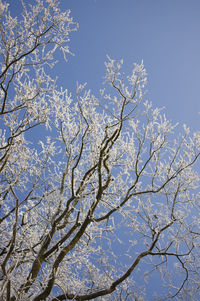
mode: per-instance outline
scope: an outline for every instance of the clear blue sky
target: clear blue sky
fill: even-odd
[[[165,107],[167,117],[175,122],[185,123],[195,130],[199,128],[200,117],[198,113],[200,109],[200,15],[200,0],[77,0],[60,0],[60,6],[64,9],[71,8],[71,14],[80,26],[78,32],[72,34],[70,46],[75,57],[70,57],[68,65],[61,63],[57,65],[56,72],[59,77],[59,83],[70,90],[75,87],[76,81],[88,83],[88,88],[95,90],[100,87],[104,73],[104,63],[107,54],[114,59],[124,59],[125,71],[131,70],[133,62],[140,63],[143,58],[148,75],[148,99],[153,102],[154,106]],[[9,0],[11,10],[16,14],[18,1]],[[23,0],[28,3],[35,1]]]
[[[156,106],[165,108],[166,117],[181,124],[185,123],[195,130],[199,130],[200,118],[200,76],[200,0],[60,0],[60,6],[64,9],[71,9],[71,14],[75,21],[79,22],[79,30],[71,35],[70,49],[76,56],[70,56],[68,64],[58,63],[55,69],[55,76],[58,76],[58,83],[70,91],[75,89],[76,81],[88,83],[88,87],[95,91],[101,87],[105,69],[104,64],[107,54],[114,59],[124,59],[125,71],[131,71],[133,62],[140,63],[143,59],[148,75],[148,92],[146,97]],[[8,0],[13,16],[20,10],[17,6],[18,1]],[[25,3],[30,1],[24,0]]]
[[[79,22],[80,26],[79,31],[72,36],[71,43],[71,49],[75,53],[75,57],[70,58],[70,63],[64,67],[60,66],[61,70],[61,77],[68,87],[68,82],[70,82],[69,86],[76,81],[87,81],[90,88],[97,88],[101,81],[104,73],[104,62],[107,53],[113,58],[118,59],[123,58],[127,69],[130,70],[133,62],[141,62],[142,58],[148,73],[148,98],[156,106],[166,106],[166,114],[168,118],[181,123],[186,123],[194,129],[199,129],[200,115],[198,114],[200,107],[200,0],[194,0],[83,0],[61,0],[60,2],[63,9],[70,8],[75,19]]]

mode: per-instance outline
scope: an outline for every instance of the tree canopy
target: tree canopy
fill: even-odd
[[[146,300],[144,288],[157,273],[161,274],[162,284],[168,288],[162,291],[158,288],[156,293],[159,300],[170,298],[181,300],[198,300],[200,279],[199,274],[199,174],[196,166],[200,153],[200,132],[191,133],[185,124],[181,129],[166,118],[162,110],[154,107],[145,98],[145,88],[147,76],[143,63],[134,64],[130,75],[125,76],[122,71],[123,61],[115,61],[108,56],[105,65],[105,81],[96,96],[83,84],[77,83],[75,96],[65,88],[57,86],[55,76],[51,71],[55,64],[58,51],[62,51],[64,61],[70,53],[69,47],[70,35],[78,29],[78,24],[73,21],[69,10],[62,13],[56,0],[35,0],[33,5],[23,5],[22,16],[12,17],[7,3],[0,1],[0,95],[1,101],[0,118],[0,233],[1,237],[0,254],[1,261],[0,280],[1,289],[0,298],[7,301],[24,300]],[[144,279],[143,284],[137,275],[143,275]]]

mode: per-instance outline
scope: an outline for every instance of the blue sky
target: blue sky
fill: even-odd
[[[199,130],[200,110],[200,77],[199,73],[200,67],[200,0],[195,0],[83,0],[60,0],[60,6],[64,9],[71,9],[71,14],[75,21],[79,22],[79,31],[72,34],[70,44],[71,50],[76,56],[70,57],[68,64],[59,63],[54,71],[58,77],[58,83],[70,90],[74,89],[76,82],[87,82],[89,87],[94,91],[100,88],[105,69],[104,64],[107,54],[114,59],[124,59],[125,72],[131,71],[133,61],[139,63],[143,60],[148,74],[148,93],[146,97],[156,106],[166,108],[165,112],[168,118],[181,124],[185,123],[195,130]],[[11,10],[15,15],[18,10],[19,1],[9,0]],[[29,3],[34,1],[25,0],[23,1]]]
[[[139,64],[143,58],[148,74],[148,93],[146,97],[156,106],[165,106],[167,117],[172,120],[187,124],[195,130],[199,129],[200,93],[199,94],[200,80],[199,72],[200,68],[200,0],[99,0],[61,0],[60,2],[63,9],[70,8],[72,12],[72,16],[79,22],[80,27],[77,33],[73,34],[71,41],[71,50],[75,53],[75,57],[71,57],[69,64],[65,66],[59,65],[62,80],[64,85],[69,86],[78,80],[79,81],[87,82],[89,88],[95,89],[99,87],[104,73],[104,62],[107,54],[116,59],[124,58],[125,70],[129,71],[136,60]]]

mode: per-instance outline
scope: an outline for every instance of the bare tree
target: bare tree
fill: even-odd
[[[99,95],[95,97],[84,85],[78,84],[74,98],[67,90],[59,90],[49,68],[54,66],[56,50],[60,49],[64,55],[70,52],[68,46],[70,33],[79,27],[73,22],[69,11],[61,12],[55,0],[37,1],[34,6],[25,6],[22,0],[23,12],[21,18],[13,18],[9,13],[7,3],[0,2],[1,63],[0,86],[1,95],[0,182],[0,200],[1,204],[0,221],[1,244],[0,248],[1,268],[0,278],[1,288],[1,300],[55,300],[145,300],[144,293],[136,276],[139,268],[147,279],[157,272],[161,273],[163,284],[168,286],[167,294],[162,298],[198,298],[199,278],[199,259],[198,255],[199,241],[199,176],[194,166],[200,155],[200,136],[198,132],[190,135],[189,130],[185,125],[178,135],[178,130],[165,116],[160,109],[153,109],[151,103],[143,99],[145,94],[146,74],[143,64],[134,64],[132,73],[125,79],[120,73],[123,62],[116,62],[108,57],[106,64],[105,89],[100,90]],[[43,134],[30,143],[34,126]]]

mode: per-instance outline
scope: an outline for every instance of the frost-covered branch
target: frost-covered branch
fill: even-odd
[[[160,272],[162,284],[167,286],[165,297],[182,298],[186,294],[195,297],[198,291],[200,278],[198,267],[199,263],[200,230],[199,225],[199,174],[196,167],[200,154],[200,132],[191,133],[185,125],[181,128],[169,121],[161,109],[155,108],[145,99],[147,76],[143,63],[134,65],[130,74],[126,78],[121,73],[123,61],[117,62],[107,56],[104,88],[94,94],[83,84],[77,84],[74,96],[69,90],[57,87],[55,79],[51,77],[50,67],[54,67],[57,50],[61,50],[64,56],[70,54],[68,46],[71,32],[77,29],[77,25],[70,16],[70,11],[61,12],[56,0],[35,0],[33,6],[21,1],[22,15],[17,17],[11,16],[8,5],[0,1],[0,62],[1,66],[0,85],[1,111],[0,154],[0,233],[1,237],[0,254],[1,261],[0,272],[1,300],[93,300],[133,300],[144,293],[138,276],[144,277],[144,287],[148,285],[147,279]],[[40,134],[35,134],[35,127]]]

